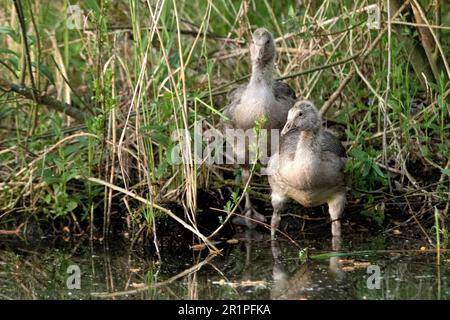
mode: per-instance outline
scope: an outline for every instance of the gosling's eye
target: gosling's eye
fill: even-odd
[[[303,112],[299,112],[298,115],[300,117],[304,116],[303,115]]]
[[[266,44],[269,44],[270,43],[270,39],[269,38],[266,42]]]

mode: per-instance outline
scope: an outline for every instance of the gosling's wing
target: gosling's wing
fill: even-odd
[[[330,176],[332,176],[334,181],[337,186],[343,187],[349,185],[349,181],[350,173],[344,174],[345,166],[345,161],[346,153],[345,149],[340,141],[337,136],[330,131],[324,130],[322,134],[321,144],[322,150],[322,160],[325,165],[322,171],[324,172],[328,170]],[[324,185],[326,188],[327,179]]]
[[[273,92],[276,99],[278,100],[282,99],[287,100],[296,100],[296,95],[294,90],[287,84],[281,81],[275,81],[273,87]]]
[[[346,158],[346,153],[345,149],[339,139],[330,131],[324,130],[321,137],[321,145],[322,151],[326,152],[330,152],[335,155],[341,158]],[[293,128],[288,132],[280,138],[280,152],[283,156],[287,156],[292,159],[295,155],[296,150],[298,142],[299,132],[298,128]]]
[[[296,151],[299,138],[300,131],[296,128],[293,128],[285,134],[284,135],[280,137],[279,148],[280,157],[284,160],[292,161],[294,159]]]
[[[275,108],[269,114],[270,120],[270,124],[271,128],[277,128],[281,129],[285,125],[287,117],[289,111],[293,106],[296,100],[296,96],[294,90],[287,84],[283,82],[279,81],[275,81],[273,85],[273,92],[277,103],[273,107]]]
[[[247,87],[247,84],[243,84],[230,91],[227,95],[228,104],[225,109],[223,114],[229,118],[231,122],[234,122],[234,112],[236,107],[240,102],[243,94]]]
[[[340,141],[331,131],[325,130],[324,130],[322,134],[321,144],[322,148],[322,150],[330,152],[334,154],[339,157],[343,158],[346,157],[346,153],[345,149]]]

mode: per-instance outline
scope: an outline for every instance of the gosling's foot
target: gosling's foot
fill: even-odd
[[[232,219],[233,224],[245,226],[251,229],[255,229],[258,224],[267,222],[267,218],[252,208],[249,208],[245,210],[244,216],[238,216]]]

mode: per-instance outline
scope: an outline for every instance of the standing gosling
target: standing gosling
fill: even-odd
[[[271,237],[275,239],[275,232],[279,225],[281,219],[280,214],[284,204],[289,197],[306,207],[312,207],[327,203],[331,220],[333,236],[340,236],[341,232],[340,219],[346,203],[346,188],[344,176],[345,150],[338,138],[331,132],[322,128],[320,115],[312,102],[308,101],[298,101],[289,112],[287,121],[281,133],[279,152],[272,156],[268,165],[269,181],[272,191],[271,196],[272,200],[273,212],[271,223]]]
[[[280,81],[274,81],[273,76],[274,63],[276,54],[276,49],[274,40],[272,34],[267,30],[262,27],[254,31],[250,48],[252,67],[251,77],[249,82],[240,86],[229,94],[229,103],[225,110],[225,114],[230,120],[229,124],[232,128],[246,130],[255,127],[255,122],[262,116],[266,117],[267,121],[264,127],[266,129],[282,129],[286,121],[288,112],[295,102],[295,93],[287,84]],[[233,223],[243,225],[253,229],[257,224],[255,221],[266,222],[265,217],[254,209],[248,193],[246,193],[244,214],[245,218],[237,217],[233,218]],[[241,164],[242,172],[242,184],[246,184],[250,176],[249,169],[249,164],[246,159],[246,163]],[[248,150],[248,146],[233,150],[238,154],[244,154],[244,158],[249,159],[245,155]]]

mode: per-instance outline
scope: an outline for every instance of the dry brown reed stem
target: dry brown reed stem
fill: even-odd
[[[441,45],[439,40],[436,35],[434,30],[433,29],[430,25],[420,5],[417,1],[418,0],[411,0],[415,3],[412,6],[414,14],[418,13],[418,14],[425,23],[428,29],[431,34],[434,41],[435,46],[437,47],[443,63],[444,64],[447,77],[447,79],[450,79],[450,69]],[[434,62],[430,59],[430,63]]]
[[[416,27],[425,27],[433,29],[450,30],[450,26],[431,25],[427,24],[419,23],[414,23],[402,21],[391,21],[391,24],[402,25]]]
[[[220,252],[208,238],[206,237],[199,231],[174,214],[172,211],[160,206],[159,205],[144,198],[132,192],[118,186],[109,183],[100,179],[92,177],[88,177],[87,180],[104,186],[110,188],[114,190],[122,193],[146,205],[150,206],[155,209],[159,210],[165,213],[170,217],[182,225],[182,226],[190,231],[198,237],[207,245],[211,253],[216,253]]]
[[[353,77],[356,70],[355,68],[351,68],[351,69],[345,78],[344,78],[339,86],[326,102],[323,105],[320,110],[320,115],[325,115],[326,113],[340,95],[343,90]],[[364,60],[378,44],[388,30],[388,26],[385,26],[378,35],[368,48],[362,53],[359,59]],[[396,13],[392,15],[391,19],[395,19],[406,7],[409,4],[410,0],[406,0]]]
[[[253,174],[254,170],[254,165],[251,171],[250,169],[250,174],[248,180],[245,185],[243,190],[238,200],[232,209],[227,215],[219,227],[216,228],[208,237],[208,239],[212,239],[215,235],[217,235],[220,230],[224,227],[229,220],[235,213],[240,203],[243,199],[249,187]],[[259,221],[255,220],[253,221],[261,224],[265,224]]]
[[[165,286],[181,278],[189,275],[193,273],[197,272],[204,266],[210,262],[216,255],[210,254],[204,260],[185,270],[172,277],[167,280],[153,284],[149,285],[144,285],[139,288],[131,290],[120,291],[114,292],[92,292],[91,295],[97,298],[111,298],[129,295],[135,294],[147,291],[152,288],[156,288],[160,287]]]

